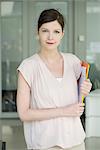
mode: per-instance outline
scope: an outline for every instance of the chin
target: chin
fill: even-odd
[[[57,49],[57,47],[44,47],[48,50],[52,50]]]
[[[46,45],[45,48],[47,49],[54,50],[52,49],[57,49],[58,45],[49,45],[51,46]]]

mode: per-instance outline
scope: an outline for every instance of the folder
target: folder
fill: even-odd
[[[90,65],[90,64],[84,61],[82,61],[81,64],[81,73],[80,77],[78,81],[78,98],[79,102],[83,102],[82,103],[84,102],[84,97],[81,92],[81,88],[80,90],[81,84],[84,83],[82,82],[88,78],[89,71]]]

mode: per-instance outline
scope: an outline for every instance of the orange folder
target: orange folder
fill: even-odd
[[[84,97],[81,93],[81,92],[80,88],[82,83],[84,83],[82,82],[88,78],[89,71],[90,65],[90,64],[84,61],[82,61],[81,64],[81,73],[80,77],[78,81],[78,94],[79,98],[78,96],[79,101],[83,103],[84,99]]]

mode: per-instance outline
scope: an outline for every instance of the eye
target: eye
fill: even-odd
[[[44,32],[44,33],[49,31],[46,29],[45,29],[41,31]]]
[[[57,30],[53,31],[58,34],[61,32]]]

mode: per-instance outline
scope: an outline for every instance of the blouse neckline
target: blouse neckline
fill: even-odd
[[[61,57],[62,55],[63,61],[64,62],[63,65],[64,65],[63,68],[63,75],[60,77],[58,75],[58,77],[53,74],[47,66],[37,52],[36,55],[38,59],[42,64],[45,68],[46,70],[52,78],[53,78],[59,83],[61,83],[63,80],[65,76],[65,69],[66,71],[65,67],[66,63],[65,62],[64,54],[61,52],[60,51]],[[61,82],[60,82],[56,79],[58,78],[62,78]]]

